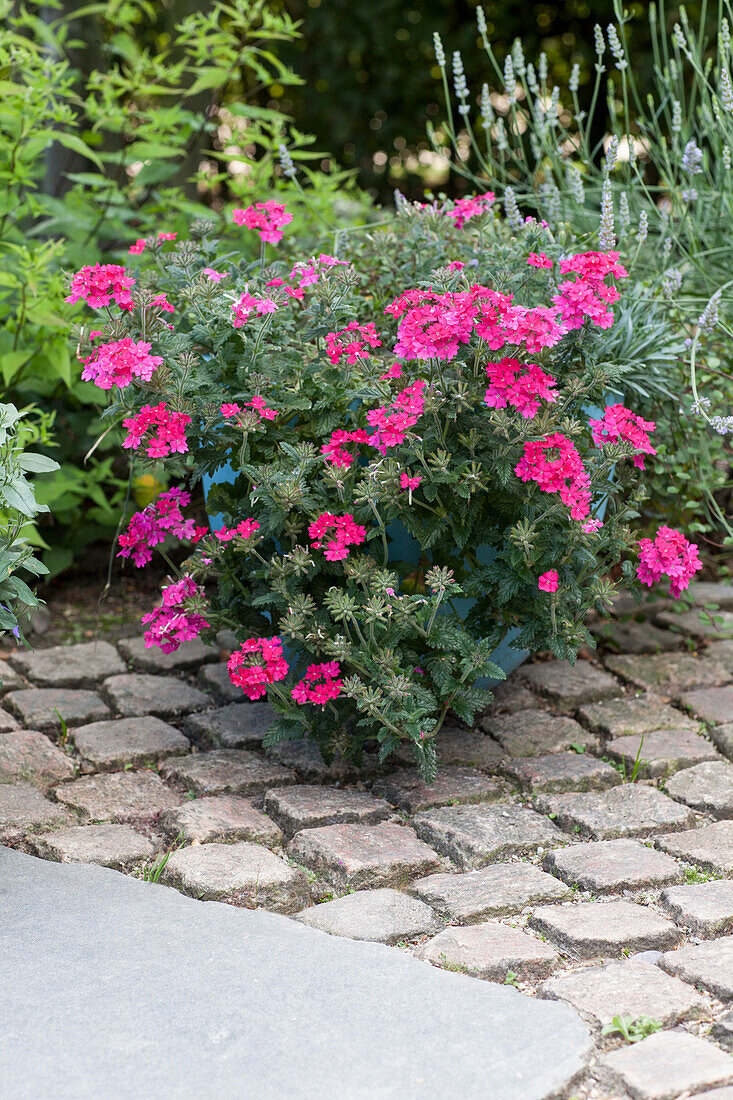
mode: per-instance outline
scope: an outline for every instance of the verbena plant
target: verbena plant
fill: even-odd
[[[570,254],[536,221],[510,233],[488,195],[441,206],[402,206],[393,226],[358,240],[347,236],[339,256],[268,261],[288,226],[289,212],[275,202],[234,212],[234,221],[263,238],[262,258],[257,264],[239,264],[207,233],[157,252],[134,274],[121,268],[85,268],[74,277],[70,295],[98,311],[80,348],[84,378],[114,393],[110,415],[123,422],[126,448],[140,469],[162,463],[171,480],[198,479],[228,463],[231,482],[210,489],[207,510],[224,524],[212,534],[186,514],[189,492],[174,487],[133,517],[119,541],[119,554],[142,567],[169,537],[192,541],[194,549],[163,591],[162,604],[145,617],[147,643],[172,652],[182,641],[226,626],[241,645],[229,661],[230,677],[251,700],[267,695],[278,716],[268,740],[308,736],[325,753],[359,754],[367,743],[379,742],[382,758],[407,740],[426,776],[434,774],[436,737],[449,711],[467,723],[491,698],[481,678],[503,676],[492,660],[493,649],[509,634],[515,646],[571,659],[591,638],[583,622],[591,608],[603,609],[617,591],[611,570],[625,583],[647,583],[667,574],[677,596],[701,562],[683,535],[663,527],[654,542],[638,539],[632,528],[644,490],[639,478],[655,427],[609,396],[609,390],[642,384],[631,333],[616,337],[613,314],[626,273],[614,252]]]

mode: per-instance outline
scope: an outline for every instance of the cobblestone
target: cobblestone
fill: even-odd
[[[479,867],[506,856],[527,854],[542,848],[563,843],[563,836],[548,819],[529,809],[513,804],[495,806],[473,806],[445,807],[420,814],[414,818],[413,825],[418,835],[438,851],[455,861],[462,870]]]
[[[410,828],[387,822],[371,826],[356,824],[337,824],[298,832],[287,849],[293,859],[321,875],[330,883],[338,888],[368,888],[405,885],[410,879],[421,877],[438,869],[439,862],[434,851],[419,839]]]
[[[582,748],[598,748],[598,739],[571,718],[553,715],[545,710],[524,710],[518,714],[484,718],[484,726],[510,756],[525,756],[540,755],[569,749],[575,745]]]
[[[25,782],[19,782],[12,784],[0,783],[0,842],[16,841],[25,835],[42,828],[68,824],[71,819],[66,809],[50,801],[32,784]]]
[[[662,892],[660,899],[660,904],[678,924],[690,929],[695,935],[703,937],[713,937],[733,930],[733,883],[729,880],[719,880],[672,887]]]
[[[665,953],[660,960],[660,964],[664,969],[725,1002],[733,999],[733,936],[727,936],[694,945],[686,945],[677,950]]]
[[[720,755],[712,744],[700,735],[687,730],[658,730],[643,734],[637,734],[616,738],[608,742],[605,748],[606,753],[623,764],[629,777],[638,769],[637,774],[642,778],[660,778],[669,776],[682,769],[708,761],[721,761]]]
[[[653,654],[658,652],[678,649],[684,644],[681,636],[669,630],[663,630],[648,622],[638,622],[633,620],[623,622],[613,621],[607,622],[599,622],[590,626],[591,631],[599,641],[621,653],[636,654]]]
[[[133,673],[129,673],[108,678],[102,688],[105,697],[121,716],[130,717],[153,715],[164,718],[182,715],[190,711],[206,707],[211,702],[206,695],[175,677]]]
[[[499,781],[470,768],[444,766],[439,769],[435,781],[431,784],[426,784],[417,769],[402,769],[376,782],[373,787],[374,793],[385,799],[399,809],[411,814],[433,807],[484,801],[495,801],[506,793],[504,785]]]
[[[724,684],[730,678],[725,668],[708,657],[684,653],[664,653],[657,655],[644,657],[625,655],[608,657],[605,662],[607,667],[628,682],[642,689],[655,692],[664,697],[672,697],[688,689]]]
[[[165,673],[199,668],[202,664],[219,659],[219,651],[217,647],[206,645],[198,639],[182,643],[176,651],[166,654],[156,646],[147,648],[142,637],[120,640],[118,647],[125,659],[132,663],[135,668],[145,672]]]
[[[490,714],[505,713],[515,713],[523,710],[535,708],[537,704],[537,697],[514,677],[502,682],[491,689],[494,698],[490,708]]]
[[[60,862],[77,862],[97,864],[122,871],[155,855],[156,849],[148,838],[124,824],[94,824],[75,826],[37,837],[34,841],[34,848],[40,857]]]
[[[265,798],[265,810],[289,837],[301,830],[342,823],[375,824],[387,818],[392,812],[389,803],[364,791],[313,785],[300,785],[292,787],[267,791]]]
[[[730,760],[733,759],[733,723],[715,726],[710,729],[709,735],[722,754]]]
[[[0,659],[0,696],[10,691],[20,689],[27,686],[26,682],[15,670],[7,660]]]
[[[244,697],[242,689],[231,683],[226,663],[217,663],[211,665],[207,665],[200,669],[197,678],[197,682],[205,691],[209,691],[217,698],[224,702],[233,703],[241,703]]]
[[[693,823],[695,817],[689,809],[678,804],[656,789],[643,785],[630,783],[602,792],[538,796],[534,803],[542,812],[551,815],[560,827],[592,840],[601,840],[654,834],[687,827]]]
[[[692,584],[685,594],[687,598],[697,605],[717,604],[720,609],[733,609],[733,584],[725,581],[715,582],[698,581]]]
[[[674,946],[682,936],[672,922],[641,905],[621,900],[612,900],[536,908],[529,920],[529,926],[546,935],[550,941],[567,953],[578,958],[617,957],[623,954],[651,950],[666,950]]]
[[[318,745],[313,741],[284,741],[269,747],[266,751],[267,756],[282,765],[292,769],[306,782],[345,782],[372,775],[381,769],[376,755],[364,754],[361,769],[337,755],[330,764],[326,764],[321,755]]]
[[[221,795],[190,800],[175,808],[162,813],[158,823],[160,828],[172,838],[182,835],[187,842],[207,843],[214,842],[227,842],[243,840],[266,845],[281,846],[283,838],[280,828],[268,817],[254,806],[251,801],[235,795]]]
[[[726,668],[729,674],[733,675],[733,639],[717,641],[710,643],[705,650],[705,656]]]
[[[125,666],[113,645],[102,640],[74,645],[58,646],[32,651],[17,651],[10,659],[15,668],[40,687],[94,687],[96,683],[109,676],[125,671]]]
[[[681,703],[688,708],[695,716],[712,725],[730,723],[733,719],[733,684],[721,687],[701,689],[683,694],[680,698]]]
[[[523,789],[535,792],[560,792],[569,790],[582,791],[598,790],[617,785],[622,781],[620,775],[611,765],[588,754],[559,752],[551,754],[527,757],[508,761],[505,766],[506,773],[515,778]]]
[[[26,728],[44,731],[62,731],[62,719],[69,727],[110,717],[110,712],[99,696],[94,691],[84,690],[46,688],[44,689],[24,689],[9,693],[6,697],[6,702],[20,718]]]
[[[6,733],[20,729],[20,723],[8,712],[0,707],[0,733]]]
[[[540,662],[524,666],[520,671],[521,678],[542,695],[554,703],[567,709],[574,709],[581,705],[615,697],[621,693],[621,688],[614,678],[589,662],[580,660],[574,665],[562,661],[555,660],[547,662]]]
[[[261,745],[264,736],[270,724],[274,721],[276,714],[267,703],[253,702],[230,704],[211,710],[187,716],[183,721],[184,732],[201,748],[249,748]]]
[[[730,1083],[733,1079],[733,1060],[712,1044],[680,1030],[654,1034],[633,1045],[614,1051],[602,1058],[601,1065],[613,1085],[624,1087],[637,1100],[672,1100],[676,1097],[700,1093],[702,1089]]]
[[[681,614],[674,611],[663,611],[657,614],[658,621],[681,632],[705,639],[719,639],[733,636],[733,612],[728,610],[708,611],[692,610]]]
[[[262,846],[245,842],[237,842],[230,844],[211,843],[180,849],[172,853],[163,872],[162,881],[191,896],[204,900],[230,901],[247,908],[265,907],[279,912],[295,913],[310,901],[309,883],[303,872],[289,865],[286,861]]]
[[[698,731],[700,724],[678,710],[666,704],[660,696],[648,694],[636,697],[626,696],[622,698],[582,707],[579,713],[582,720],[588,724],[591,729],[612,737],[645,733],[660,729],[670,729]]]
[[[718,1044],[722,1046],[729,1051],[733,1050],[733,1010],[729,1010],[716,1020],[710,1032],[712,1038],[716,1040]],[[729,1092],[731,1096],[726,1100],[733,1100],[733,1089],[723,1090]]]
[[[233,794],[252,795],[264,792],[268,787],[296,782],[293,772],[246,750],[220,749],[188,756],[168,759],[161,764],[161,773],[165,778],[177,780],[197,795]]]
[[[497,742],[483,733],[465,730],[453,727],[442,728],[436,742],[438,757],[441,765],[456,765],[476,768],[487,773],[495,773],[499,768],[504,757],[503,750]]]
[[[552,876],[541,871],[531,864],[516,862],[492,865],[482,869],[459,874],[435,874],[419,880],[413,884],[413,891],[446,919],[463,923],[475,923],[491,917],[498,917],[520,912],[525,906],[569,898],[571,894],[569,888]]]
[[[733,818],[733,765],[725,761],[710,763],[703,763],[680,772],[667,782],[666,790],[673,798],[699,811],[711,813],[720,818]]]
[[[636,841],[628,840],[610,840],[576,845],[548,853],[544,860],[544,867],[567,883],[576,885],[583,889],[601,893],[631,891],[658,887],[681,881],[683,877],[682,869],[673,859]]]
[[[509,927],[497,921],[489,921],[461,928],[447,928],[416,950],[417,956],[436,965],[464,969],[469,973],[490,981],[503,982],[512,974],[521,979],[537,979],[547,977],[559,961],[558,953],[545,943],[523,931]]]
[[[75,776],[76,772],[71,759],[40,732],[31,730],[21,730],[0,735],[0,783],[6,783],[26,780],[38,786],[45,787]]]
[[[394,889],[384,888],[373,890],[361,890],[337,899],[306,909],[298,915],[298,920],[309,926],[330,934],[356,939],[391,944],[410,940],[439,931],[445,926],[431,908],[419,900]]]
[[[82,814],[85,820],[98,822],[113,821],[125,822],[153,820],[163,810],[172,808],[179,804],[181,798],[161,781],[158,775],[149,771],[128,771],[87,776],[56,788],[55,794],[58,801]]]
[[[156,761],[173,754],[189,752],[190,742],[176,728],[155,717],[140,717],[98,722],[79,727],[73,731],[73,740],[78,753],[97,768],[112,771]]]
[[[733,873],[733,821],[724,820],[686,831],[660,836],[655,839],[655,845],[669,854],[695,864],[706,870],[723,874]]]

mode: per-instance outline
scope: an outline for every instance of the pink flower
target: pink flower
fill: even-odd
[[[580,328],[587,316],[596,327],[607,328],[613,323],[613,314],[607,307],[619,299],[618,289],[605,285],[605,276],[610,275],[616,278],[627,277],[627,271],[618,261],[619,257],[617,252],[588,252],[569,257],[560,262],[560,274],[573,274],[579,277],[573,282],[568,280],[560,284],[553,301],[568,329]]]
[[[598,518],[592,518],[581,524],[582,530],[586,533],[595,533],[603,527],[603,522]]]
[[[381,346],[381,341],[377,335],[374,323],[360,325],[354,320],[343,330],[326,334],[326,341],[328,352],[331,363],[336,364],[340,363],[342,357],[346,355],[348,364],[354,364],[360,358],[366,359],[370,356],[367,347],[372,349]],[[344,340],[340,339],[350,333],[358,333],[359,335]]]
[[[333,432],[329,441],[321,447],[321,451],[325,456],[327,462],[334,466],[344,468],[350,467],[354,460],[354,456],[351,452],[343,450],[343,445],[347,443],[364,443],[369,442],[369,434],[364,430],[360,429],[353,431],[337,430]]]
[[[538,581],[538,588],[542,591],[550,593],[554,593],[557,589],[559,584],[559,579],[558,572],[553,569],[541,574]]]
[[[420,378],[401,390],[390,406],[383,406],[367,412],[367,421],[376,430],[368,441],[385,455],[387,449],[403,443],[408,431],[416,424],[424,409],[424,392],[428,383]]]
[[[388,370],[385,374],[380,376],[380,380],[389,380],[399,378],[402,376],[403,372],[402,366],[399,362],[395,362]]]
[[[452,261],[446,266],[451,270],[461,271],[466,266],[464,262],[458,261]]]
[[[163,242],[167,242],[175,240],[177,236],[177,232],[158,232],[158,241]]]
[[[182,642],[193,640],[210,625],[199,612],[204,603],[204,591],[188,576],[184,576],[181,580],[163,588],[161,605],[142,617],[142,624],[151,624],[143,636],[146,648],[157,646],[166,654],[176,651]],[[186,608],[186,604],[192,604],[192,607]]]
[[[495,200],[495,194],[489,191],[481,195],[459,199],[454,202],[452,209],[444,212],[446,216],[452,219],[456,227],[460,228],[469,220],[484,213]]]
[[[203,274],[212,282],[217,283],[226,278],[229,277],[229,273],[220,272],[212,268],[203,268]]]
[[[161,293],[152,299],[150,304],[152,308],[156,308],[163,312],[167,312],[171,313],[175,311],[173,305],[167,301],[167,297],[165,293]]]
[[[149,457],[161,458],[173,453],[186,453],[189,449],[184,429],[191,423],[191,417],[185,413],[168,411],[164,401],[156,406],[145,405],[140,412],[123,420],[123,424],[127,431],[127,435],[123,442],[123,448],[138,450],[147,432],[151,430],[151,436],[148,440],[147,453]]]
[[[340,668],[338,662],[333,661],[309,666],[306,676],[292,689],[291,696],[296,703],[303,705],[308,702],[322,706],[330,700],[338,697],[342,687]]]
[[[131,309],[133,304],[130,288],[137,282],[133,277],[127,275],[124,267],[117,265],[107,265],[97,264],[93,266],[85,266],[73,276],[70,293],[64,300],[72,303],[82,299],[92,308],[105,308],[113,299],[121,309]]]
[[[271,298],[258,298],[245,291],[241,296],[239,302],[232,305],[232,310],[234,314],[233,324],[236,329],[242,327],[252,315],[264,315],[277,311],[279,305]]]
[[[264,399],[260,396],[255,396],[249,401],[244,402],[244,407],[250,407],[255,410],[261,420],[274,420],[278,414],[278,410],[274,409],[268,407]]]
[[[251,519],[247,519],[239,522],[235,527],[229,529],[224,526],[214,532],[213,537],[221,542],[228,542],[238,538],[245,541],[251,539],[261,527],[257,521]]]
[[[528,264],[534,267],[551,269],[553,266],[553,261],[544,253],[533,253],[535,252],[529,254],[527,261]]]
[[[100,388],[107,390],[115,386],[123,388],[129,385],[135,377],[149,382],[158,366],[163,362],[163,357],[150,355],[151,345],[143,341],[135,342],[131,337],[126,337],[121,340],[97,346],[93,354],[85,362],[82,379],[86,381],[92,381]]]
[[[146,238],[141,238],[136,240],[134,244],[129,247],[128,252],[131,254],[141,254],[145,250],[146,246]]]
[[[175,487],[163,493],[142,511],[134,514],[131,518],[126,532],[120,535],[118,542],[120,548],[117,557],[131,558],[138,568],[144,566],[152,560],[152,549],[163,541],[170,535],[187,540],[195,539],[199,530],[192,519],[184,519],[181,509],[190,503],[190,494]]]
[[[657,453],[646,433],[655,430],[655,422],[647,421],[620,404],[606,406],[601,420],[593,419],[589,421],[595,446],[601,449],[607,443],[615,444],[624,441],[630,443],[634,449],[633,465],[644,470],[644,453],[653,456]]]
[[[221,414],[226,418],[231,418],[237,415],[241,412],[241,407],[235,403],[225,403],[220,406]]]
[[[636,572],[641,583],[650,587],[665,575],[670,578],[669,594],[676,599],[680,597],[682,591],[686,589],[695,573],[703,567],[698,552],[698,546],[689,542],[680,531],[662,525],[658,530],[654,540],[643,538],[639,541],[639,562]]]
[[[539,410],[541,399],[553,404],[556,400],[556,394],[552,392],[557,381],[534,364],[520,365],[519,360],[512,358],[505,358],[498,362],[488,363],[486,370],[490,385],[486,392],[484,400],[489,407],[502,408],[510,405],[518,410],[524,418],[533,419]]]
[[[284,205],[278,203],[272,200],[263,203],[259,203],[244,209],[235,209],[232,216],[235,224],[256,230],[262,241],[277,244],[281,240],[283,227],[292,221],[293,215],[287,211]]]
[[[314,549],[323,549],[325,558],[330,561],[342,560],[348,556],[350,546],[359,545],[365,541],[366,535],[366,527],[355,522],[352,514],[337,516],[331,513],[323,513],[309,525],[308,534]]]
[[[240,686],[247,697],[252,701],[264,696],[268,685],[284,679],[288,671],[288,664],[284,658],[282,644],[278,637],[266,639],[250,638],[242,644],[239,650],[232,654],[227,663],[230,680],[235,686]]]
[[[417,488],[423,479],[421,476],[411,477],[408,472],[402,472],[400,476],[400,485],[401,489],[411,491]]]
[[[543,439],[524,443],[523,456],[515,468],[515,474],[524,482],[535,481],[542,492],[557,493],[570,510],[571,519],[583,520],[589,515],[591,498],[590,480],[577,448],[563,434],[555,433]]]

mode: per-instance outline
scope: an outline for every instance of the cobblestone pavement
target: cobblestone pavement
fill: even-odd
[[[697,608],[677,615],[664,600],[637,607],[621,599],[613,619],[594,628],[600,649],[573,668],[553,660],[525,665],[497,690],[495,703],[473,730],[451,726],[439,737],[440,773],[434,786],[424,785],[406,755],[386,767],[368,758],[360,772],[341,760],[327,767],[313,746],[290,743],[262,751],[262,739],[271,718],[267,704],[247,702],[228,684],[221,651],[195,642],[166,657],[133,639],[14,652],[0,662],[0,843],[52,860],[95,863],[168,884],[193,897],[274,910],[331,934],[391,944],[432,964],[515,986],[529,997],[559,999],[574,1007],[595,1031],[597,1053],[569,1095],[584,1100],[664,1100],[691,1095],[733,1100],[733,859],[733,585],[700,583],[691,592]],[[619,1017],[654,1021],[634,1044],[601,1031]]]

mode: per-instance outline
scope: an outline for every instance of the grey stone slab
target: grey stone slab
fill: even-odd
[[[4,659],[0,659],[0,696],[10,691],[20,689],[28,686],[26,681],[20,676],[8,661]]]
[[[162,813],[159,820],[159,827],[172,838],[182,836],[186,841],[203,843],[243,840],[270,846],[280,846],[283,841],[283,834],[277,825],[248,800],[235,795],[221,795],[212,797],[202,797],[187,801],[180,806]]]
[[[418,878],[438,869],[439,862],[434,851],[419,839],[411,829],[389,822],[383,822],[375,825],[337,824],[302,831],[296,834],[287,849],[293,860],[309,868],[340,889],[406,885],[410,879]]]
[[[661,778],[669,776],[682,769],[708,761],[720,761],[720,755],[714,746],[705,737],[688,730],[656,730],[643,734],[636,734],[615,738],[608,742],[605,748],[607,754],[624,765],[626,777],[630,778],[636,768],[639,778]]]
[[[568,710],[574,710],[582,704],[611,698],[620,694],[622,689],[613,677],[588,661],[580,660],[573,665],[557,660],[523,666],[518,673],[532,688],[558,706]]]
[[[686,945],[674,951],[667,951],[660,960],[660,965],[669,972],[724,1001],[733,1000],[733,936],[726,936],[698,944]]]
[[[489,713],[493,714],[504,713],[515,713],[522,710],[537,708],[537,696],[526,688],[514,674],[509,679],[498,684],[492,688],[493,700]]]
[[[576,845],[548,853],[544,859],[544,867],[567,883],[576,885],[583,889],[600,893],[630,891],[654,888],[682,881],[683,875],[681,867],[671,858],[636,841],[619,839]]]
[[[74,826],[38,836],[33,843],[36,853],[43,858],[63,862],[91,863],[120,870],[124,870],[155,855],[156,848],[147,837],[124,824],[92,824]]]
[[[708,645],[704,652],[706,656],[721,665],[725,667],[729,674],[733,674],[733,639],[727,639],[729,640],[715,641]]]
[[[171,854],[161,877],[162,881],[193,897],[203,900],[229,901],[248,908],[265,908],[276,912],[291,913],[297,912],[310,902],[310,892],[308,880],[302,872],[261,845],[239,841],[230,844],[210,843],[178,849]]]
[[[511,975],[521,979],[535,979],[547,977],[559,962],[558,953],[547,944],[525,932],[496,921],[487,922],[460,928],[454,927],[447,928],[415,951],[417,956],[438,966],[460,967],[469,973],[490,981],[503,982]]]
[[[20,724],[16,718],[3,708],[0,708],[0,733],[5,733],[17,730],[20,728]]]
[[[696,828],[661,836],[655,837],[655,845],[662,850],[674,856],[695,864],[709,871],[725,874],[733,872],[733,822],[724,820]]]
[[[729,1010],[716,1020],[711,1030],[710,1035],[720,1046],[729,1051],[733,1050],[733,1010]],[[730,1097],[726,1100],[733,1100],[733,1088],[719,1091],[723,1092],[730,1092]]]
[[[375,824],[390,816],[392,810],[389,803],[364,791],[313,785],[297,785],[293,787],[269,790],[265,797],[265,810],[280,826],[289,837],[302,829],[316,828],[327,825],[343,823]]]
[[[102,690],[105,697],[118,714],[124,717],[132,717],[152,715],[163,717],[175,717],[196,710],[201,710],[211,704],[208,696],[175,677],[169,676],[158,676],[140,673],[129,673],[108,678],[103,685]]]
[[[633,958],[627,961],[608,963],[553,976],[543,984],[540,991],[542,996],[562,1000],[574,1007],[582,1016],[596,1026],[610,1024],[615,1016],[646,1017],[657,1021],[664,1027],[670,1027],[684,1020],[697,1019],[710,1012],[710,1004],[685,983],[667,974],[652,963]]]
[[[475,806],[443,807],[416,815],[412,823],[418,835],[438,851],[452,859],[463,871],[479,867],[507,856],[526,854],[565,842],[563,836],[548,819],[522,806],[511,804],[494,806],[479,805]]]
[[[505,784],[472,768],[444,766],[439,768],[435,781],[431,784],[426,783],[416,768],[398,770],[390,775],[376,781],[373,787],[374,792],[397,808],[411,814],[433,807],[460,804],[467,804],[485,801],[496,801],[507,794]]]
[[[611,620],[606,622],[599,622],[590,625],[590,630],[601,644],[618,652],[626,654],[650,654],[682,648],[683,643],[682,637],[669,630],[660,629],[648,621],[638,622],[634,620],[626,621]]]
[[[277,763],[294,770],[305,782],[347,782],[372,775],[382,770],[376,754],[364,754],[360,768],[338,755],[328,765],[324,760],[317,744],[312,741],[284,741],[267,748],[266,755]]]
[[[681,940],[681,934],[672,922],[660,916],[650,909],[628,901],[615,900],[611,901],[596,901],[536,908],[529,920],[529,925],[546,936],[554,944],[569,954],[579,958],[616,957],[630,953],[652,950],[664,951],[672,947]]]
[[[14,666],[35,684],[41,687],[92,687],[107,677],[125,671],[125,666],[113,645],[103,641],[95,641],[76,645],[58,646],[33,651],[19,650],[10,659]]]
[[[118,648],[123,657],[137,668],[147,672],[162,673],[197,669],[203,664],[219,659],[219,647],[207,645],[198,639],[182,643],[176,651],[166,654],[157,646],[146,647],[143,637],[122,639],[118,644]]]
[[[42,788],[75,776],[76,770],[70,757],[55,745],[42,733],[32,730],[21,730],[0,735],[0,783],[15,782],[19,780],[26,780]]]
[[[73,740],[78,753],[98,769],[116,770],[157,761],[168,756],[187,753],[190,748],[190,741],[174,727],[154,716],[134,717],[93,723],[76,728],[73,732]]]
[[[720,818],[733,818],[733,765],[725,761],[702,763],[681,772],[671,778],[666,785],[666,791],[675,799],[699,811],[711,813]]]
[[[733,633],[733,612],[726,610],[709,611],[696,609],[679,614],[673,611],[664,611],[657,614],[657,620],[662,624],[684,633],[707,639],[717,639],[731,637]]]
[[[150,821],[163,811],[177,806],[181,800],[180,796],[166,785],[155,772],[148,771],[127,771],[86,776],[58,787],[55,792],[58,801],[78,812],[88,821],[104,822],[109,821]]]
[[[640,784],[629,783],[602,792],[550,795],[540,795],[534,800],[538,809],[547,814],[563,829],[592,840],[599,840],[638,836],[646,836],[690,826],[695,820],[693,813],[654,788]]]
[[[168,759],[161,764],[161,773],[164,777],[179,782],[198,795],[232,794],[249,795],[263,793],[268,787],[293,783],[296,778],[293,772],[251,752],[244,750],[219,749],[213,751]]]
[[[612,1084],[626,1089],[635,1100],[671,1100],[684,1094],[688,1096],[713,1086],[727,1084],[733,1081],[733,1059],[710,1043],[680,1030],[652,1034],[640,1042],[612,1052],[601,1059],[601,1068]]]
[[[531,756],[507,761],[504,767],[506,773],[516,779],[524,790],[549,793],[570,790],[579,791],[599,790],[620,784],[621,778],[617,770],[607,763],[586,753],[560,752],[537,756]]]
[[[247,748],[260,746],[267,730],[277,715],[267,703],[255,702],[246,702],[227,705],[211,710],[187,716],[183,721],[183,728],[187,735],[201,748]]]
[[[463,923],[475,923],[491,917],[497,917],[519,912],[527,906],[544,902],[567,899],[571,893],[569,888],[552,876],[541,871],[532,864],[514,862],[491,865],[482,869],[459,874],[433,874],[413,883],[413,891],[446,919]]]
[[[19,782],[12,784],[0,784],[0,841],[15,841],[42,828],[59,826],[70,823],[71,818],[66,809],[46,799],[36,787],[26,782]]]
[[[679,701],[690,710],[694,716],[711,725],[730,723],[733,719],[733,684],[720,687],[700,689],[682,694]]]
[[[610,669],[626,681],[642,689],[656,693],[666,698],[671,698],[688,689],[724,684],[730,677],[724,667],[708,657],[687,653],[663,653],[651,656],[624,655],[607,657],[605,663]]]
[[[226,703],[241,703],[245,697],[241,688],[234,685],[230,680],[226,663],[218,663],[210,665],[206,665],[199,670],[197,681],[201,688],[208,692],[211,692],[214,697]]]
[[[539,755],[570,749],[573,745],[584,749],[598,747],[598,739],[569,717],[554,715],[546,711],[536,709],[523,711],[510,715],[488,716],[483,721],[485,727],[511,757]]]
[[[417,899],[391,888],[361,890],[343,897],[308,908],[298,915],[298,921],[332,935],[389,944],[416,939],[421,936],[433,934],[443,929],[444,923],[427,904]]]
[[[710,728],[709,735],[721,753],[729,760],[733,760],[733,722],[727,724],[714,726]]]
[[[4,700],[20,718],[26,728],[39,730],[60,732],[62,728],[62,719],[69,727],[110,717],[109,709],[94,691],[58,688],[32,688],[10,692]]]
[[[717,936],[733,930],[733,883],[729,880],[718,880],[687,885],[675,886],[663,891],[660,897],[660,904],[676,922],[698,936],[707,937]]]
[[[334,1096],[396,1100],[455,1096],[484,1097],[491,1082],[491,1100],[548,1100],[566,1091],[592,1050],[588,1032],[575,1012],[564,1004],[523,997],[518,991],[424,965],[409,954],[380,945],[327,936],[285,917],[213,903],[203,905],[172,890],[97,867],[48,863],[6,849],[0,855],[4,918],[0,925],[0,979],[7,1021],[0,1057],[0,1080],[13,1100],[143,1097],[178,1100],[185,1096],[238,1096],[254,1081],[258,1100],[304,1100]]]
[[[699,723],[682,712],[668,705],[660,696],[649,693],[638,697],[628,696],[582,707],[579,712],[582,720],[594,731],[613,737],[617,737],[625,735],[647,733],[658,729],[699,730]]]
[[[436,747],[440,766],[451,765],[459,765],[477,768],[488,773],[495,773],[499,768],[504,756],[501,746],[490,737],[479,731],[470,731],[450,726],[441,730],[437,738]]]
[[[695,604],[703,606],[714,605],[723,609],[733,609],[733,583],[724,581],[712,582],[699,581],[692,583],[684,595]]]

